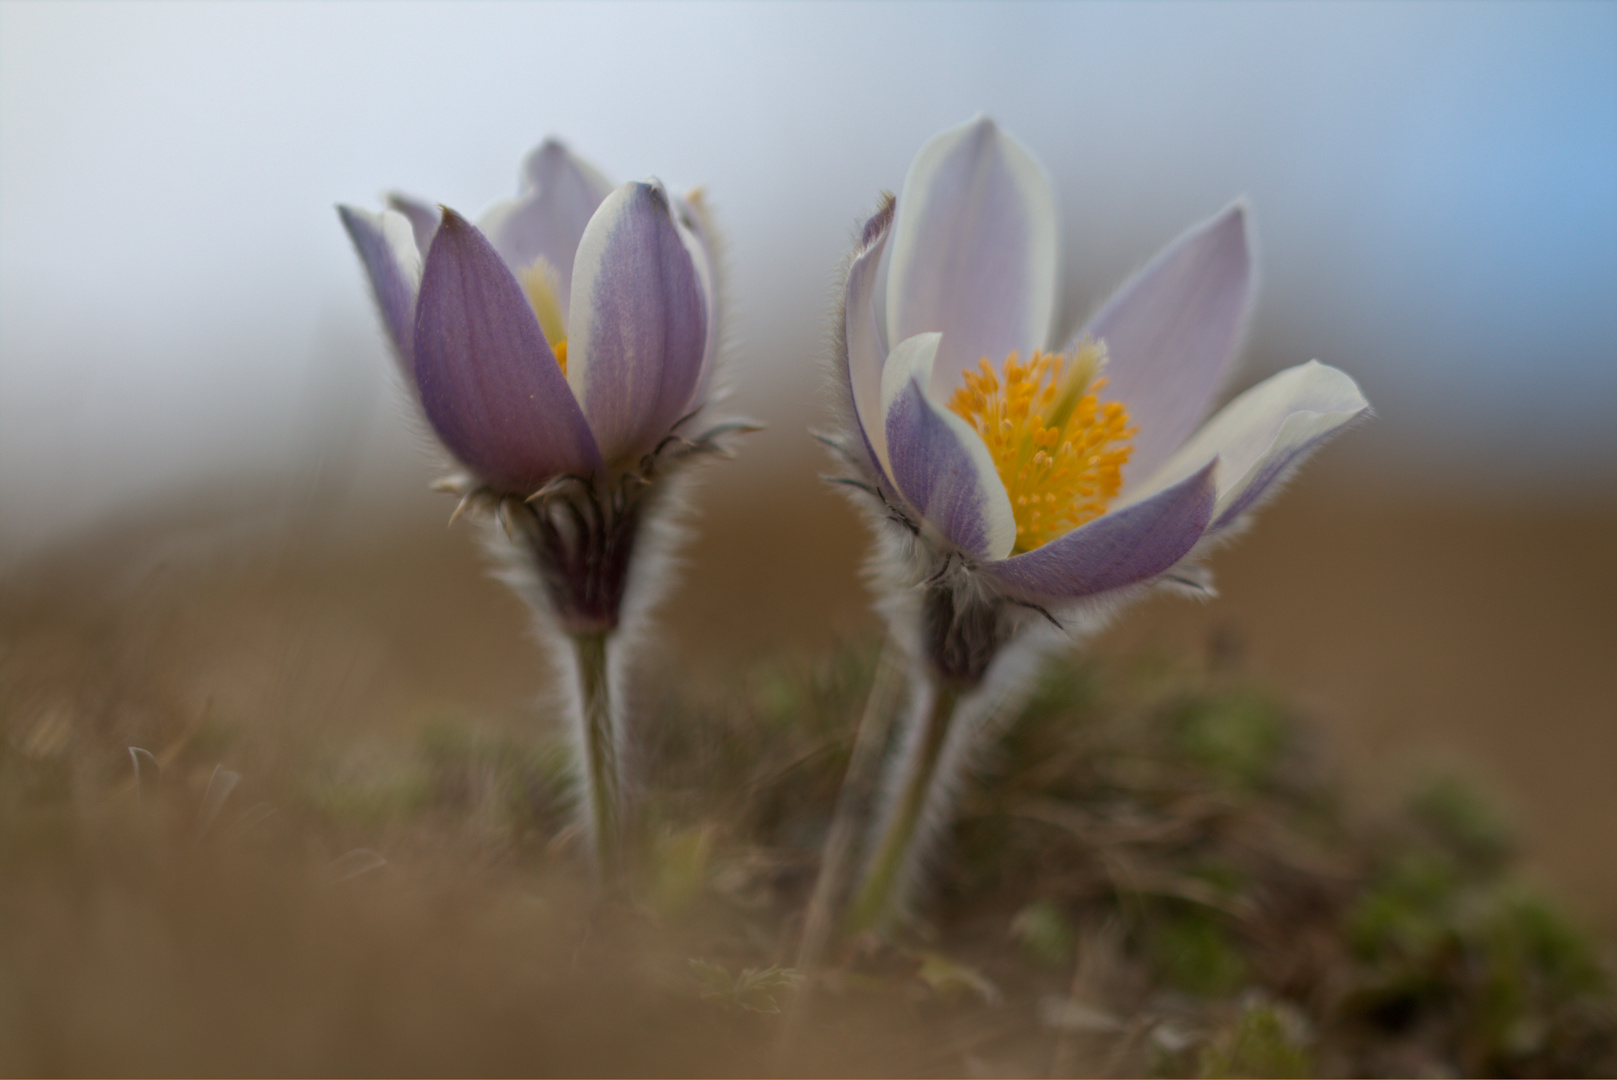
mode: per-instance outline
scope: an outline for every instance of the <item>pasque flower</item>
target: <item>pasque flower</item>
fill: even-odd
[[[699,192],[680,198],[655,181],[610,185],[598,171],[551,139],[528,156],[518,197],[493,207],[476,227],[454,212],[395,195],[381,214],[342,206],[338,211],[366,269],[402,374],[439,440],[465,471],[443,483],[469,506],[489,507],[504,527],[500,548],[508,579],[529,600],[572,671],[587,829],[602,860],[615,859],[625,726],[615,707],[622,625],[643,615],[657,590],[670,533],[663,524],[673,506],[670,472],[693,456],[720,449],[723,436],[747,425],[713,423],[706,417],[720,337],[713,228]]]
[[[1086,632],[1122,600],[1157,584],[1205,590],[1198,564],[1312,450],[1369,408],[1351,377],[1315,361],[1285,370],[1238,396],[1204,422],[1231,369],[1251,301],[1253,277],[1244,205],[1237,203],[1179,237],[1119,290],[1077,334],[1053,340],[1059,232],[1050,181],[1028,151],[991,121],[981,117],[932,138],[915,158],[896,203],[890,196],[866,226],[848,265],[834,378],[844,424],[832,441],[850,472],[842,477],[876,520],[881,551],[874,564],[892,629],[918,660],[917,703],[888,791],[887,809],[856,905],[856,922],[891,917],[918,868],[928,833],[942,829],[974,735],[988,721],[953,718],[1022,641]]]

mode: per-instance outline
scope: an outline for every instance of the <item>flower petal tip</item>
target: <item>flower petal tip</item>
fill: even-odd
[[[422,265],[409,225],[396,213],[389,211],[377,213],[339,203],[337,210],[341,222],[362,261],[371,285],[372,294],[393,347],[394,357],[406,382],[414,393],[414,319]]]
[[[863,228],[859,244],[860,251],[868,250],[889,231],[894,217],[896,205],[896,198],[892,192],[883,192],[877,210],[866,222]]]

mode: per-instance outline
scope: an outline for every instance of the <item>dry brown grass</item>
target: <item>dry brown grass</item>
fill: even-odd
[[[780,1057],[781,1017],[766,1010],[804,999],[769,970],[787,962],[872,659],[853,570],[858,535],[755,511],[750,529],[716,528],[670,618],[671,640],[641,681],[642,860],[636,899],[600,903],[577,873],[562,810],[566,795],[540,691],[546,679],[515,602],[482,577],[466,538],[422,522],[351,542],[272,522],[256,532],[200,520],[181,546],[173,523],[128,527],[15,574],[0,599],[0,1072],[13,1073],[749,1074],[753,1072],[983,1074],[1276,1071],[1521,1073],[1613,1069],[1610,1005],[1589,949],[1512,875],[1517,857],[1485,809],[1443,787],[1410,814],[1371,813],[1328,767],[1345,741],[1283,703],[1298,674],[1338,679],[1308,651],[1273,677],[1275,623],[1246,581],[1277,580],[1273,610],[1322,605],[1349,631],[1339,647],[1400,710],[1429,691],[1374,659],[1375,608],[1356,565],[1329,579],[1291,552],[1363,539],[1340,520],[1281,519],[1277,546],[1220,564],[1235,613],[1257,621],[1239,650],[1216,608],[1166,620],[1149,610],[1120,628],[1101,661],[1066,665],[1012,735],[982,791],[969,801],[929,916],[894,946],[848,945],[836,955],[796,1045]],[[1553,701],[1566,717],[1600,700],[1574,655],[1525,657],[1575,685]],[[1418,638],[1458,624],[1452,613],[1398,630]],[[1346,719],[1384,733],[1389,716],[1364,705]],[[152,753],[137,791],[129,746]],[[1417,518],[1408,531],[1444,534],[1442,521]],[[1437,576],[1473,573],[1464,553]],[[1348,694],[1321,711],[1340,725]]]

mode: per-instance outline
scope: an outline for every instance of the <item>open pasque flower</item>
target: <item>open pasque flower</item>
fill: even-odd
[[[528,156],[518,197],[495,206],[476,227],[456,213],[395,195],[381,214],[339,206],[340,216],[362,260],[402,373],[436,435],[466,472],[445,482],[469,506],[490,506],[504,527],[507,577],[533,605],[549,635],[566,644],[574,674],[589,828],[603,857],[615,842],[624,726],[611,703],[621,664],[615,654],[621,624],[645,611],[657,591],[669,530],[657,526],[671,507],[669,475],[672,466],[720,446],[723,436],[747,425],[704,423],[720,335],[713,228],[700,195],[674,196],[655,180],[615,186],[552,139]]]
[[[1195,563],[1315,447],[1367,411],[1367,402],[1347,374],[1315,362],[1288,369],[1240,395],[1205,420],[1231,369],[1251,300],[1253,276],[1243,204],[1237,203],[1174,241],[1068,339],[1052,340],[1060,233],[1050,181],[1032,155],[991,121],[980,117],[932,138],[915,158],[896,203],[890,197],[866,226],[848,266],[835,374],[846,428],[834,444],[854,473],[845,477],[877,519],[886,552],[876,563],[893,629],[923,664],[933,714],[981,684],[991,664],[1035,625],[1081,631],[1131,591],[1162,582],[1201,588]],[[910,734],[905,755],[933,758],[919,769],[938,790],[912,793],[916,806],[889,810],[889,818],[936,816],[958,779],[931,775],[950,736],[939,717],[930,736]],[[881,875],[883,857],[913,861],[913,855],[877,852],[871,873]],[[905,783],[888,785],[899,804]]]

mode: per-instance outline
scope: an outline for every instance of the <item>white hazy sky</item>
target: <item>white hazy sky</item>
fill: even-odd
[[[1254,373],[1318,356],[1357,375],[1382,419],[1359,437],[1393,449],[1410,475],[1515,490],[1617,476],[1617,4],[1425,5],[920,4],[28,3],[0,2],[0,552],[20,552],[118,507],[215,476],[292,469],[334,428],[419,472],[357,265],[332,211],[336,201],[370,204],[394,187],[474,213],[513,191],[519,158],[545,134],[560,134],[611,176],[705,185],[730,238],[743,402],[756,413],[788,418],[813,385],[831,275],[855,223],[933,132],[985,110],[1027,143],[1052,172],[1062,202],[1069,315],[1075,320],[1178,231],[1245,193],[1254,206],[1264,276],[1251,342]],[[797,432],[773,431],[760,452],[799,445]]]

